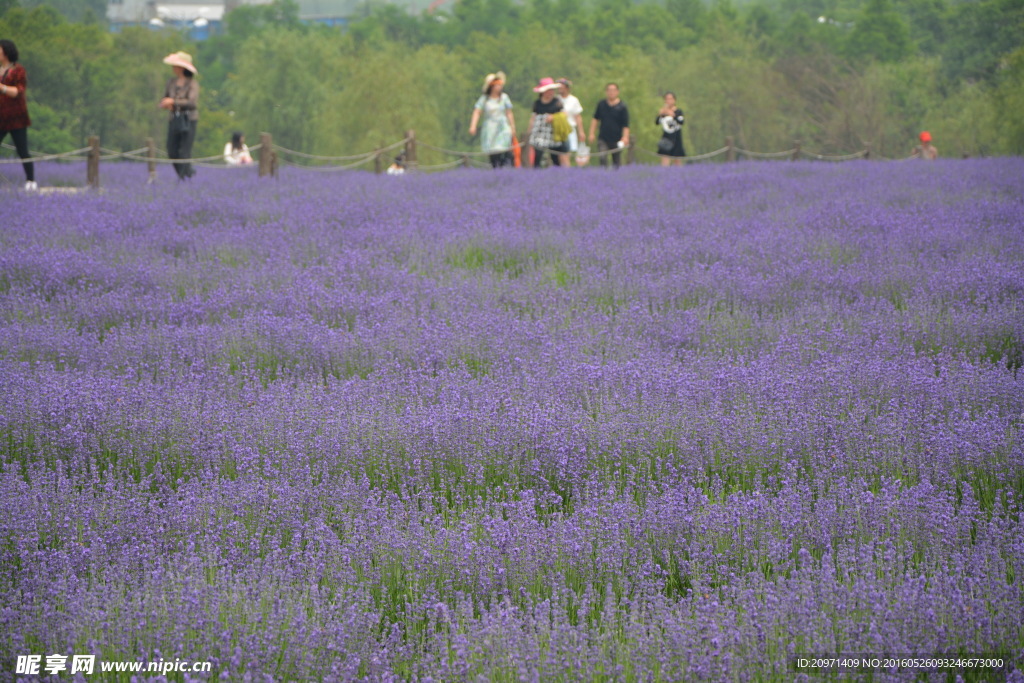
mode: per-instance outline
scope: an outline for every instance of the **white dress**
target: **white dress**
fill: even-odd
[[[507,94],[501,93],[500,98],[495,99],[485,95],[480,97],[475,105],[475,109],[481,110],[481,117],[482,123],[480,127],[482,151],[486,153],[497,153],[509,150],[512,145],[512,132],[507,113],[512,107],[512,103]]]
[[[563,111],[565,112],[571,127],[571,131],[568,142],[570,152],[576,152],[578,148],[577,117],[583,113],[583,109],[577,97],[571,94],[566,97],[561,98],[563,103]]]
[[[249,164],[253,162],[248,146],[243,143],[241,150],[235,150],[230,142],[225,145],[224,154],[225,162],[230,166],[235,166]]]

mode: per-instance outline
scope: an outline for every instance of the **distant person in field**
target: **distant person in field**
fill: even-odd
[[[197,73],[190,54],[179,51],[164,58],[163,63],[170,65],[175,75],[167,82],[164,95],[158,106],[170,112],[167,145],[168,157],[172,159],[188,159],[192,157],[192,150],[197,130],[199,86],[195,79]],[[172,164],[180,180],[186,180],[196,174],[190,162]]]
[[[590,128],[590,139],[597,139],[599,152],[607,152],[614,149],[611,155],[614,167],[619,168],[621,164],[621,150],[629,145],[630,136],[629,121],[629,112],[626,105],[620,98],[618,84],[609,82],[605,90],[606,98],[598,103]],[[607,166],[607,154],[602,154],[600,161],[602,168]],[[598,133],[598,124],[601,128]]]
[[[557,81],[559,85],[559,95],[563,109],[571,128],[567,144],[567,151],[561,155],[561,163],[565,166],[570,166],[570,155],[579,151],[579,144],[586,144],[587,139],[583,124],[582,117],[583,108],[577,97],[571,93],[573,83],[568,79],[562,78]]]
[[[931,144],[931,136],[928,131],[924,131],[919,135],[920,144],[913,149],[911,155],[912,157],[932,161],[938,158],[938,149]]]
[[[11,40],[0,40],[0,143],[10,134],[18,155],[23,160],[30,159],[27,130],[31,123],[28,113],[26,101],[27,75],[23,66],[18,63],[19,53],[16,46]],[[23,161],[23,169],[26,177],[25,190],[33,191],[38,189],[34,174],[34,163],[30,161]]]
[[[533,168],[540,168],[546,152],[550,154],[551,164],[560,167],[562,155],[568,152],[568,130],[564,130],[564,137],[560,136],[557,126],[562,121],[568,129],[568,123],[563,112],[562,103],[556,95],[560,86],[552,78],[547,77],[541,79],[533,91],[539,94],[534,103],[529,124],[529,142],[534,151]],[[560,114],[561,121],[555,121]]]
[[[681,109],[677,107],[675,94],[667,91],[664,96],[664,103],[659,112],[655,122],[662,130],[662,135],[658,142],[658,153],[661,157],[661,166],[666,167],[672,165],[682,165],[685,154],[682,137],[682,127],[685,121],[684,115]]]
[[[254,163],[249,149],[245,143],[244,134],[239,131],[235,131],[230,142],[226,144],[224,151],[224,159],[228,166],[235,166],[248,165]]]
[[[486,75],[483,87],[483,93],[475,103],[469,130],[470,136],[476,136],[479,124],[482,151],[488,154],[492,168],[500,168],[513,165],[512,149],[515,126],[511,99],[502,91],[507,78],[503,71]]]
[[[405,153],[401,153],[395,157],[392,164],[386,170],[387,175],[403,175],[407,166],[406,161]]]

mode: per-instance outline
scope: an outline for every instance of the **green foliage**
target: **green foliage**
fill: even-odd
[[[268,5],[244,5],[236,8],[227,14],[225,19],[228,34],[238,40],[243,40],[257,36],[263,31],[271,27],[284,28],[298,30],[303,27],[298,18],[299,8],[295,0],[275,0]]]
[[[949,32],[943,52],[944,63],[948,77],[952,79],[989,80],[993,78],[1007,54],[1024,45],[1024,2],[1020,0],[982,0],[978,2],[966,2],[955,5],[947,19],[948,25],[955,28]]]
[[[35,105],[30,113],[33,125],[30,131],[30,148],[34,151],[46,153],[58,153],[67,151],[77,146],[77,140],[66,130],[63,116],[49,107],[42,105]]]
[[[868,0],[847,41],[846,52],[851,59],[858,60],[873,58],[883,62],[893,62],[904,58],[909,54],[911,47],[908,28],[905,22],[893,8],[888,0]]]
[[[1024,4],[1019,0],[987,0],[950,4],[950,0],[739,0],[710,3],[701,0],[458,0],[450,11],[414,16],[395,3],[366,2],[367,16],[352,23],[347,32],[300,22],[295,0],[240,7],[227,14],[225,33],[193,46],[177,32],[129,29],[114,35],[97,23],[69,23],[61,14],[82,19],[104,3],[0,0],[0,35],[16,37],[29,76],[34,148],[79,147],[87,135],[99,134],[105,147],[132,149],[154,136],[162,148],[167,115],[155,106],[170,73],[160,58],[180,48],[195,54],[200,71],[200,122],[195,154],[217,154],[234,129],[245,131],[253,142],[260,131],[272,131],[277,144],[326,155],[363,152],[394,141],[413,128],[421,141],[454,149],[472,150],[479,142],[468,136],[468,122],[484,73],[505,70],[520,138],[525,138],[534,85],[543,76],[572,78],[583,106],[586,126],[607,81],[618,81],[633,118],[632,132],[638,146],[652,150],[660,133],[653,120],[665,90],[675,91],[687,117],[683,140],[691,154],[717,149],[728,135],[741,147],[761,151],[784,150],[799,138],[806,149],[828,153],[851,152],[870,144],[875,155],[905,156],[922,128],[931,130],[944,155],[1022,153],[1024,142],[1020,113],[1024,98]],[[449,160],[421,148],[420,161],[426,164]]]
[[[998,75],[998,86],[993,94],[993,111],[1002,112],[1014,112],[1015,115],[999,117],[997,133],[1005,149],[1012,154],[1024,154],[1024,118],[1020,114],[1024,109],[1024,48],[1020,48],[1010,55],[1006,61],[1006,68]]]
[[[26,9],[33,9],[37,7],[46,6],[52,8],[71,21],[91,23],[97,23],[106,15],[106,0],[19,0],[0,1],[0,14],[2,14],[5,6],[20,6]]]
[[[317,142],[317,131],[311,123],[321,121],[329,91],[338,85],[340,75],[337,69],[337,53],[328,37],[291,28],[273,26],[243,44],[237,60],[237,72],[228,83],[228,90],[236,112],[253,127],[274,133],[276,142],[290,148],[311,150]]]

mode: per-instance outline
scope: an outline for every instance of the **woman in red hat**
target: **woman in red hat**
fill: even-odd
[[[914,148],[911,154],[912,158],[918,158],[928,160],[934,160],[938,158],[938,150],[931,143],[931,134],[927,131],[923,131],[920,135],[920,144]]]

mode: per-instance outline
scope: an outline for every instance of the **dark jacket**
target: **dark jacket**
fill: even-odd
[[[198,121],[198,111],[199,85],[195,78],[187,79],[186,86],[178,86],[176,76],[169,80],[165,89],[164,97],[171,97],[174,101],[174,110],[172,110],[170,116],[172,119],[175,110],[187,112],[188,116],[191,121]]]
[[[20,93],[15,97],[10,97],[6,95],[0,95],[0,130],[14,130],[30,126],[31,122],[28,114],[26,100],[27,76],[24,67],[19,64],[15,63],[8,70],[0,81],[5,86],[17,88]]]

